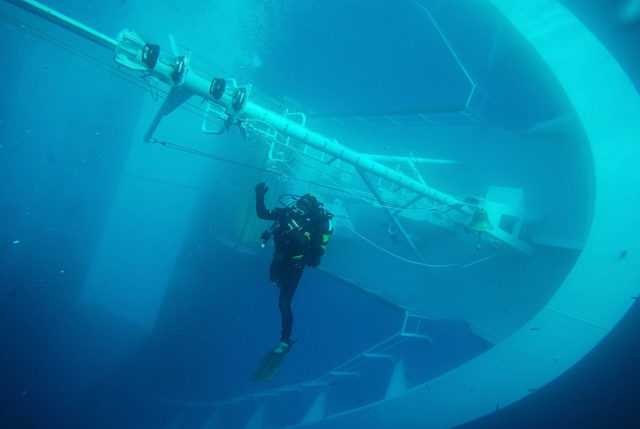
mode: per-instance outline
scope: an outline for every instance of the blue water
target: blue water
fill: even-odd
[[[508,291],[509,299],[544,303],[564,277],[578,252],[558,250],[539,255],[530,263],[517,254],[504,254],[464,272],[430,271],[400,262],[349,236],[336,233],[321,267],[345,274],[346,282],[307,268],[294,298],[294,336],[299,339],[275,377],[262,385],[248,381],[259,358],[277,342],[280,328],[276,288],[267,281],[271,250],[258,250],[259,230],[254,242],[239,241],[245,219],[253,219],[253,186],[259,181],[282,183],[273,175],[140,141],[158,105],[155,93],[125,80],[107,52],[5,2],[0,7],[0,62],[0,405],[1,427],[202,427],[215,421],[221,428],[244,428],[257,408],[255,393],[317,380],[336,367],[399,332],[405,316],[382,300],[371,299],[348,285],[441,287],[450,307],[502,313],[507,323],[517,324],[501,303],[483,302],[483,288]],[[260,93],[282,102],[283,96],[294,100],[317,130],[341,138],[358,150],[375,152],[390,146],[407,153],[461,160],[466,167],[453,170],[433,168],[427,177],[433,185],[457,194],[482,194],[491,184],[526,188],[529,206],[549,209],[553,229],[581,239],[590,221],[591,176],[582,134],[560,146],[535,147],[522,137],[515,146],[489,132],[477,134],[451,125],[428,131],[439,140],[425,139],[420,128],[382,125],[379,116],[463,109],[472,86],[434,26],[413,2],[350,1],[262,2],[256,0],[170,3],[128,0],[110,2],[50,0],[50,6],[113,37],[125,27],[165,46],[167,32],[194,51],[193,65],[208,77],[221,76],[252,82]],[[572,109],[543,64],[489,6],[474,1],[445,2],[425,1],[472,76],[488,95],[481,119],[484,127],[518,134],[543,121],[568,113]],[[384,399],[395,364],[402,357],[407,388],[425,383],[492,347],[462,319],[442,316],[423,320],[420,328],[432,341],[411,339],[387,351],[393,359],[370,360],[358,367],[359,375],[333,378],[325,411],[329,416]],[[234,159],[250,159],[256,151],[237,133],[218,138],[200,134],[200,118],[180,109],[166,119],[158,131],[165,140]],[[475,249],[475,237],[458,237],[408,222],[427,261],[470,263],[490,253],[491,248]],[[265,427],[284,427],[301,422],[320,390],[280,392],[264,415]],[[390,236],[381,211],[356,215],[358,230],[405,257],[413,256],[406,244]],[[522,420],[538,403],[513,412],[508,419],[479,421],[479,427],[524,427]],[[457,301],[446,284],[476,285],[474,299]],[[327,117],[364,117],[369,123],[354,127],[329,121]],[[528,294],[529,286],[548,283],[555,285]],[[535,175],[521,170],[525,163],[539,166]],[[522,74],[537,75],[535,82],[523,86]],[[394,427],[392,422],[380,422],[380,427]]]

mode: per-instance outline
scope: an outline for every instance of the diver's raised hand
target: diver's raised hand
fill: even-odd
[[[267,187],[265,182],[261,182],[256,185],[255,188],[256,197],[263,198],[264,196],[267,192],[269,188]]]

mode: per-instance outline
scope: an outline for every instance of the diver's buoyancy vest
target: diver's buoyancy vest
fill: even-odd
[[[327,244],[329,235],[333,232],[329,217],[324,213],[320,213],[313,218],[308,218],[301,220],[297,220],[293,218],[292,213],[289,210],[285,219],[275,221],[271,228],[276,248],[286,258],[298,258],[303,259],[308,265],[317,266],[324,252],[324,248]]]

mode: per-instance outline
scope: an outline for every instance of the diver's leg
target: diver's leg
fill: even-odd
[[[276,253],[273,258],[272,262],[270,266],[269,277],[270,275],[270,281],[280,287],[280,284],[283,272],[283,267],[284,263],[281,256]]]
[[[293,317],[291,307],[291,302],[301,276],[303,269],[295,266],[291,266],[287,269],[282,271],[282,276],[279,282],[280,284],[279,306],[281,314],[282,321],[281,342],[285,342],[290,343],[290,338],[292,329]]]

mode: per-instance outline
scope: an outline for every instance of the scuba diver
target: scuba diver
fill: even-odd
[[[257,216],[262,219],[275,221],[262,235],[261,247],[265,247],[266,242],[272,235],[275,248],[273,259],[270,268],[270,280],[280,288],[279,305],[282,321],[282,327],[280,343],[272,352],[283,354],[287,353],[295,340],[291,340],[291,335],[293,318],[291,308],[292,299],[305,266],[317,267],[322,259],[329,237],[333,232],[331,222],[332,216],[312,194],[306,194],[298,198],[289,206],[267,210],[263,199],[268,189],[264,182],[255,186]]]

